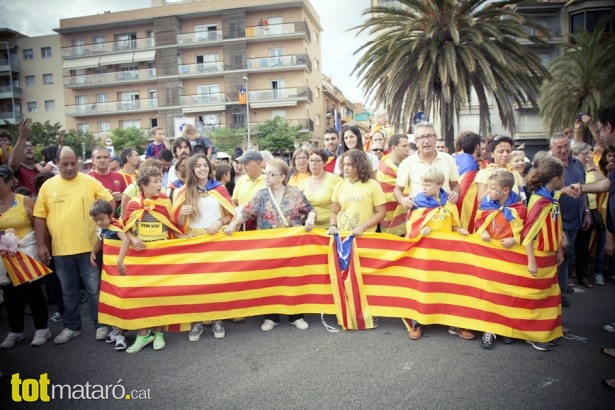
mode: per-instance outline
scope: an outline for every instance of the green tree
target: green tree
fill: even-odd
[[[573,43],[564,45],[569,51],[551,62],[549,69],[551,76],[551,80],[545,81],[542,87],[539,101],[540,111],[543,121],[550,134],[557,130],[570,126],[579,112],[586,112],[595,115],[599,107],[611,104],[615,99],[615,82],[613,76],[612,64],[615,59],[615,43],[612,38],[604,33],[604,27],[591,33],[580,33],[573,36]]]
[[[230,129],[232,128],[219,128],[209,135],[212,140],[214,145],[218,151],[224,152],[228,154],[232,154],[235,148],[244,145],[244,138],[246,134],[246,128]]]
[[[44,122],[46,123],[34,122],[30,123],[31,130],[29,139],[32,143],[34,147],[42,148],[48,145],[55,144],[59,144],[58,136],[61,132],[62,127],[59,121],[52,125],[49,121]],[[0,128],[6,129],[16,138],[19,134],[19,124],[12,124],[5,122]]]
[[[277,116],[272,119],[260,124],[256,127],[256,135],[258,139],[259,145],[262,150],[268,150],[273,153],[293,151],[295,146],[295,142],[303,143],[312,139],[311,133],[300,133],[301,126],[290,126],[284,118]]]
[[[131,127],[124,129],[120,128],[116,128],[111,131],[111,136],[114,148],[117,153],[126,148],[133,148],[137,150],[140,155],[144,153],[147,146],[147,140],[142,131],[135,127]]]
[[[440,117],[441,133],[453,147],[454,119],[459,120],[459,109],[470,106],[472,89],[476,92],[479,109],[479,129],[482,134],[490,132],[489,96],[494,95],[502,125],[515,133],[514,104],[523,105],[528,102],[535,106],[538,92],[543,78],[549,75],[534,52],[518,40],[542,45],[545,41],[538,36],[549,37],[546,29],[510,7],[522,0],[494,2],[487,0],[400,0],[401,7],[374,7],[365,11],[366,21],[355,29],[371,34],[372,39],[356,50],[361,56],[352,73],[357,73],[368,97],[373,97],[375,104],[385,104],[392,124],[410,124],[410,120],[419,111],[434,112]],[[533,36],[528,28],[532,28],[537,35]]]
[[[80,159],[83,157],[83,148],[85,143],[85,156],[86,160],[90,158],[93,149],[98,143],[92,134],[81,130],[76,130],[72,129],[66,133],[62,134],[62,145],[71,147]]]

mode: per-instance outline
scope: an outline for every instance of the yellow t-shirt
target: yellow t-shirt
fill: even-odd
[[[349,179],[345,179],[335,187],[332,197],[332,201],[340,204],[341,209],[337,216],[337,226],[339,231],[350,231],[374,215],[374,210],[375,206],[384,205],[386,201],[384,194],[380,185],[377,181],[370,179],[364,183],[359,180],[352,184]],[[376,232],[376,225],[367,229],[368,232]]]
[[[250,201],[257,191],[261,189],[266,188],[264,174],[261,175],[253,182],[247,174],[240,177],[236,182],[233,193],[232,200],[237,202],[238,205],[245,205]]]
[[[52,239],[52,255],[57,256],[73,255],[81,253],[91,252],[97,240],[96,226],[89,213],[92,204],[98,199],[113,201],[113,197],[109,192],[100,182],[88,175],[78,173],[76,177],[70,180],[64,179],[59,175],[52,178],[45,182],[41,188],[34,209],[34,216],[46,219],[47,226]]]
[[[308,179],[311,175],[309,172],[301,173],[296,172],[291,175],[291,176],[288,181],[287,185],[290,186],[299,186],[304,180]]]
[[[330,216],[332,204],[332,195],[334,190],[338,183],[342,181],[341,178],[331,173],[325,172],[325,178],[316,192],[309,190],[310,177],[299,184],[299,189],[301,189],[306,197],[309,203],[313,206],[316,211],[317,215],[315,226],[320,228],[327,229],[330,224]]]

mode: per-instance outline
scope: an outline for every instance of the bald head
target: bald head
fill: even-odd
[[[77,157],[74,151],[69,147],[62,147],[59,155],[58,162],[58,166],[60,174],[63,179],[72,179],[76,177],[78,173],[78,166]]]

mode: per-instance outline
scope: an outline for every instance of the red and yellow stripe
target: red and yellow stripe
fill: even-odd
[[[5,266],[9,277],[13,285],[17,286],[24,283],[33,281],[52,272],[48,267],[35,259],[20,251],[15,252],[17,253],[2,252],[1,255],[2,261]]]

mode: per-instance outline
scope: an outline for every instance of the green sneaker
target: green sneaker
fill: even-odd
[[[154,332],[154,334],[153,349],[156,351],[164,349],[165,345],[164,334],[161,332]]]
[[[147,335],[143,336],[137,335],[137,336],[134,343],[125,351],[130,354],[132,353],[136,353],[140,351],[147,345],[153,342],[155,338],[156,337],[152,334],[151,330]]]

